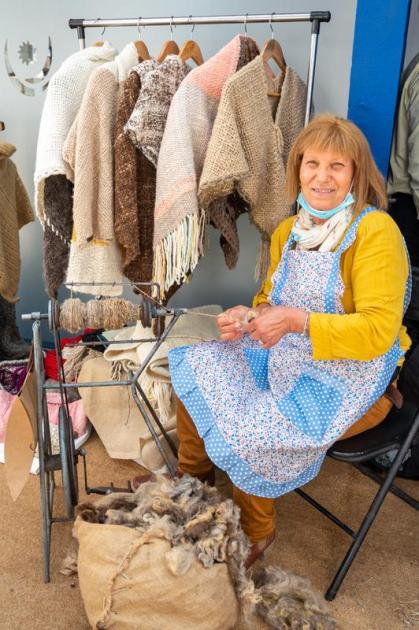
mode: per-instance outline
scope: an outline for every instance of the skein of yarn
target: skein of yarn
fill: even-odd
[[[96,329],[103,328],[103,300],[96,300],[92,299],[94,300],[89,300],[86,304],[86,323],[88,327]]]
[[[72,298],[65,300],[60,309],[60,327],[72,333],[74,333],[86,327],[86,304],[82,302],[79,298]]]
[[[125,323],[130,323],[139,319],[140,311],[141,306],[131,303],[130,301],[119,298],[115,298],[102,301],[103,307],[103,328],[108,329],[113,329],[121,327]]]
[[[140,317],[142,307],[127,300],[119,298],[110,298],[102,300],[90,300],[85,303],[78,298],[69,298],[63,302],[60,308],[60,327],[73,333],[77,332],[86,327],[98,329],[103,328],[108,330],[120,328],[125,325],[137,321]]]

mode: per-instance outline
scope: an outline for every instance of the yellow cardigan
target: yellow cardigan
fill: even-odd
[[[359,224],[355,241],[341,256],[341,274],[345,289],[342,299],[345,315],[311,312],[310,317],[310,336],[312,343],[314,360],[352,359],[361,360],[369,360],[385,353],[399,336],[402,350],[406,352],[411,343],[405,328],[402,324],[403,310],[403,302],[408,271],[408,262],[400,231],[389,215],[381,211],[374,211],[365,216]],[[280,260],[283,248],[289,235],[296,216],[292,216],[281,223],[272,235],[270,267],[260,291],[253,300],[253,307],[268,302],[268,296],[272,286],[271,277]]]

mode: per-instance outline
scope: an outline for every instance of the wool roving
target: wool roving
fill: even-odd
[[[60,326],[70,332],[76,332],[86,327],[98,329],[103,328],[107,330],[118,329],[129,323],[135,322],[140,318],[141,310],[141,305],[131,303],[130,301],[120,298],[109,298],[101,300],[90,300],[85,303],[78,298],[69,298],[62,303],[60,310]]]

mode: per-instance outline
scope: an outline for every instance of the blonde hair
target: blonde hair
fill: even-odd
[[[371,205],[381,209],[386,209],[388,203],[384,180],[375,163],[367,140],[361,130],[353,123],[345,119],[329,114],[321,114],[314,117],[300,133],[293,144],[288,158],[286,182],[287,192],[290,201],[294,202],[300,190],[300,168],[304,153],[309,149],[324,150],[331,150],[352,160],[354,171],[352,190],[355,200],[355,213],[359,212],[367,205]]]

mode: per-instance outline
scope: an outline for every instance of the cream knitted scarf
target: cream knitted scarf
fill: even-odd
[[[297,218],[291,231],[297,244],[297,248],[307,250],[316,249],[322,252],[329,252],[333,250],[339,242],[352,219],[352,210],[353,206],[349,206],[336,214],[329,219],[323,222],[318,224],[313,221],[313,218],[304,208],[300,207]]]

